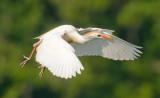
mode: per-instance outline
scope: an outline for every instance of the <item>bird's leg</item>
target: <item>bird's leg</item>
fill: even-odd
[[[32,58],[33,54],[38,46],[40,45],[41,41],[42,40],[39,41],[32,46],[34,47],[29,57],[27,57],[23,55],[23,56],[26,60],[19,64],[23,66],[20,67],[23,68],[28,61]]]
[[[39,77],[42,78],[43,73],[45,69],[45,66],[42,66],[42,68],[39,74]]]
[[[21,68],[23,68],[27,62],[31,59],[34,52],[36,48],[37,47],[34,47],[31,54],[30,53],[30,57],[27,57],[23,55],[23,56],[26,60],[21,63],[20,65],[22,65]]]

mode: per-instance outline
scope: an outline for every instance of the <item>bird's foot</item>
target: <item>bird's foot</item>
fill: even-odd
[[[30,59],[30,58],[23,55],[23,56],[26,60],[19,64],[23,66],[21,66],[22,69],[25,65]]]
[[[45,66],[42,66],[37,68],[42,68],[39,74],[39,77],[42,78],[45,68]]]

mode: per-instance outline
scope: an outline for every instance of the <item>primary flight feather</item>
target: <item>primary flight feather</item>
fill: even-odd
[[[30,60],[35,50],[37,51],[36,57],[36,61],[41,64],[42,69],[39,75],[40,75],[41,78],[45,68],[47,67],[54,76],[55,74],[58,78],[59,77],[67,79],[68,78],[72,78],[72,76],[76,76],[76,73],[81,74],[81,70],[85,70],[81,63],[77,57],[78,56],[102,56],[105,58],[107,58],[115,60],[133,60],[137,58],[142,52],[137,49],[143,48],[127,42],[113,35],[112,34],[113,30],[110,30],[98,28],[75,28],[74,26],[70,25],[63,25],[49,31],[46,33],[40,36],[35,38],[35,39],[39,39],[39,41],[33,45],[33,50],[30,56],[31,57],[23,57],[27,59],[25,61],[21,63],[22,67],[23,68],[26,63]]]

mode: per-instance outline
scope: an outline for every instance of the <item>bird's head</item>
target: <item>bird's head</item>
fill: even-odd
[[[90,32],[84,35],[82,35],[86,38],[91,40],[92,39],[99,38],[110,39],[114,39],[108,35],[105,34],[105,35],[100,32],[96,31],[92,31],[94,32]]]

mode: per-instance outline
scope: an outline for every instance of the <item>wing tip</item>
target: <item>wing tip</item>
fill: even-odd
[[[136,48],[141,49],[144,47],[138,46],[135,45]]]
[[[65,73],[65,75],[61,74],[58,74],[52,71],[48,68],[51,73],[55,76],[59,77],[60,78],[67,79],[71,79],[72,77],[76,77],[76,73],[79,74],[81,74],[81,70],[84,70],[84,68],[82,68],[78,71],[76,71],[73,73],[66,75],[68,73]]]

